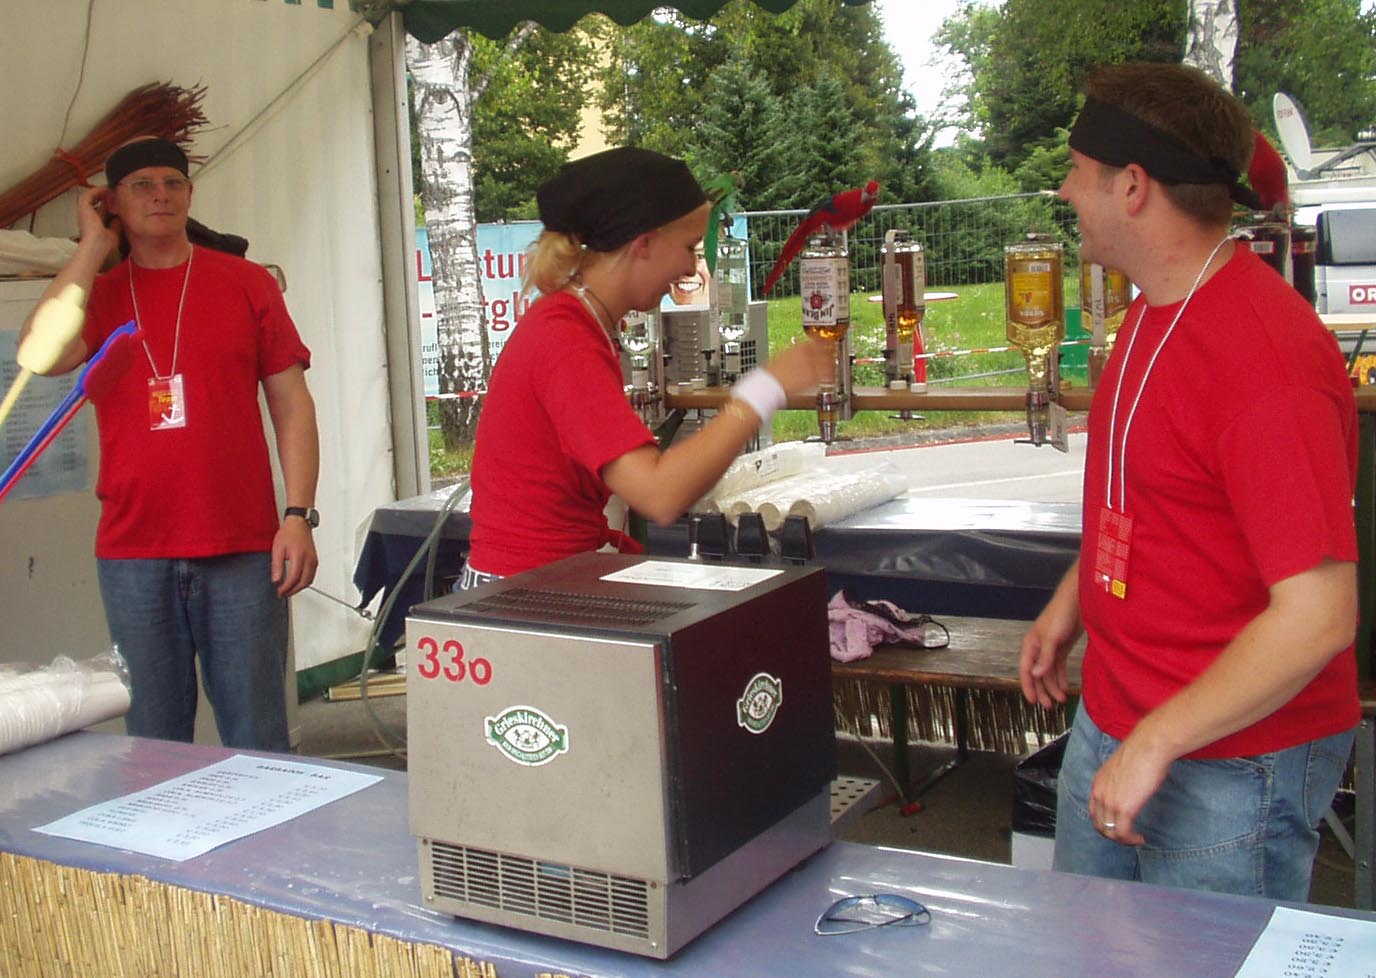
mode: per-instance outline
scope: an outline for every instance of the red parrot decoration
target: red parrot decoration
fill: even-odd
[[[880,187],[878,182],[871,180],[862,188],[851,189],[838,193],[813,207],[787,239],[780,255],[767,277],[762,294],[768,293],[803,247],[809,237],[825,225],[838,233],[847,230],[872,209],[877,199]]]
[[[1289,206],[1289,200],[1286,164],[1280,154],[1260,130],[1255,130],[1254,135],[1254,152],[1248,171],[1249,183],[1262,202],[1264,210],[1271,211],[1275,210],[1286,211]]]

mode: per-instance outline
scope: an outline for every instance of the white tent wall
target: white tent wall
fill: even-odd
[[[426,488],[419,364],[415,309],[409,198],[404,105],[397,97],[400,50],[393,17],[376,32],[343,0],[290,3],[285,0],[10,0],[0,50],[9,83],[3,97],[6,151],[0,159],[0,188],[12,186],[44,164],[57,145],[75,146],[128,91],[153,81],[207,89],[202,106],[209,125],[196,136],[191,152],[207,162],[194,170],[193,215],[210,227],[249,239],[248,258],[284,269],[287,305],[313,357],[307,378],[316,402],[321,436],[317,588],[352,604],[358,597],[350,579],[363,529],[376,506]],[[0,661],[47,659],[60,652],[83,657],[100,651],[106,640],[92,557],[95,506],[67,495],[0,503]],[[362,651],[368,624],[341,604],[308,590],[292,600],[293,640],[298,671]],[[67,237],[76,233],[70,193],[40,210],[31,228],[36,234]],[[61,647],[49,647],[45,622],[62,617]],[[94,486],[94,447],[88,476]]]

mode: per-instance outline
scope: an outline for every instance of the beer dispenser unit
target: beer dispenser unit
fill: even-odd
[[[412,608],[407,621],[410,827],[418,842],[423,905],[454,915],[664,959],[830,840],[830,785],[835,773],[835,741],[824,571],[818,568],[750,566],[587,553]]]

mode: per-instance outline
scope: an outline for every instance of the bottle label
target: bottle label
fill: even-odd
[[[1022,271],[1014,271],[1011,278],[1012,288],[1010,318],[1018,322],[1029,325],[1038,325],[1054,315],[1053,283],[1049,262],[1027,262]]]
[[[800,282],[802,298],[802,323],[805,329],[834,327],[841,323],[849,321],[849,263],[847,258],[809,258],[802,261],[800,268]]]

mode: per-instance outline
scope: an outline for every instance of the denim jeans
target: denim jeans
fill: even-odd
[[[97,562],[100,588],[112,639],[128,663],[132,682],[132,704],[125,723],[130,735],[191,742],[198,700],[195,661],[199,656],[203,682],[223,744],[230,747],[284,752],[290,750],[284,686],[288,628],[287,607],[271,580],[270,554],[247,553],[197,559],[102,559]]]
[[[1294,901],[1307,901],[1313,862],[1319,843],[1317,825],[1333,799],[1353,745],[1354,731],[1347,731],[1270,754],[1215,760],[1178,760],[1170,766],[1166,779],[1135,819],[1133,828],[1147,840],[1142,847],[1123,846],[1102,837],[1088,819],[1088,798],[1095,773],[1122,742],[1100,731],[1081,705],[1075,719],[1059,777],[1053,868],[1067,872]]]

